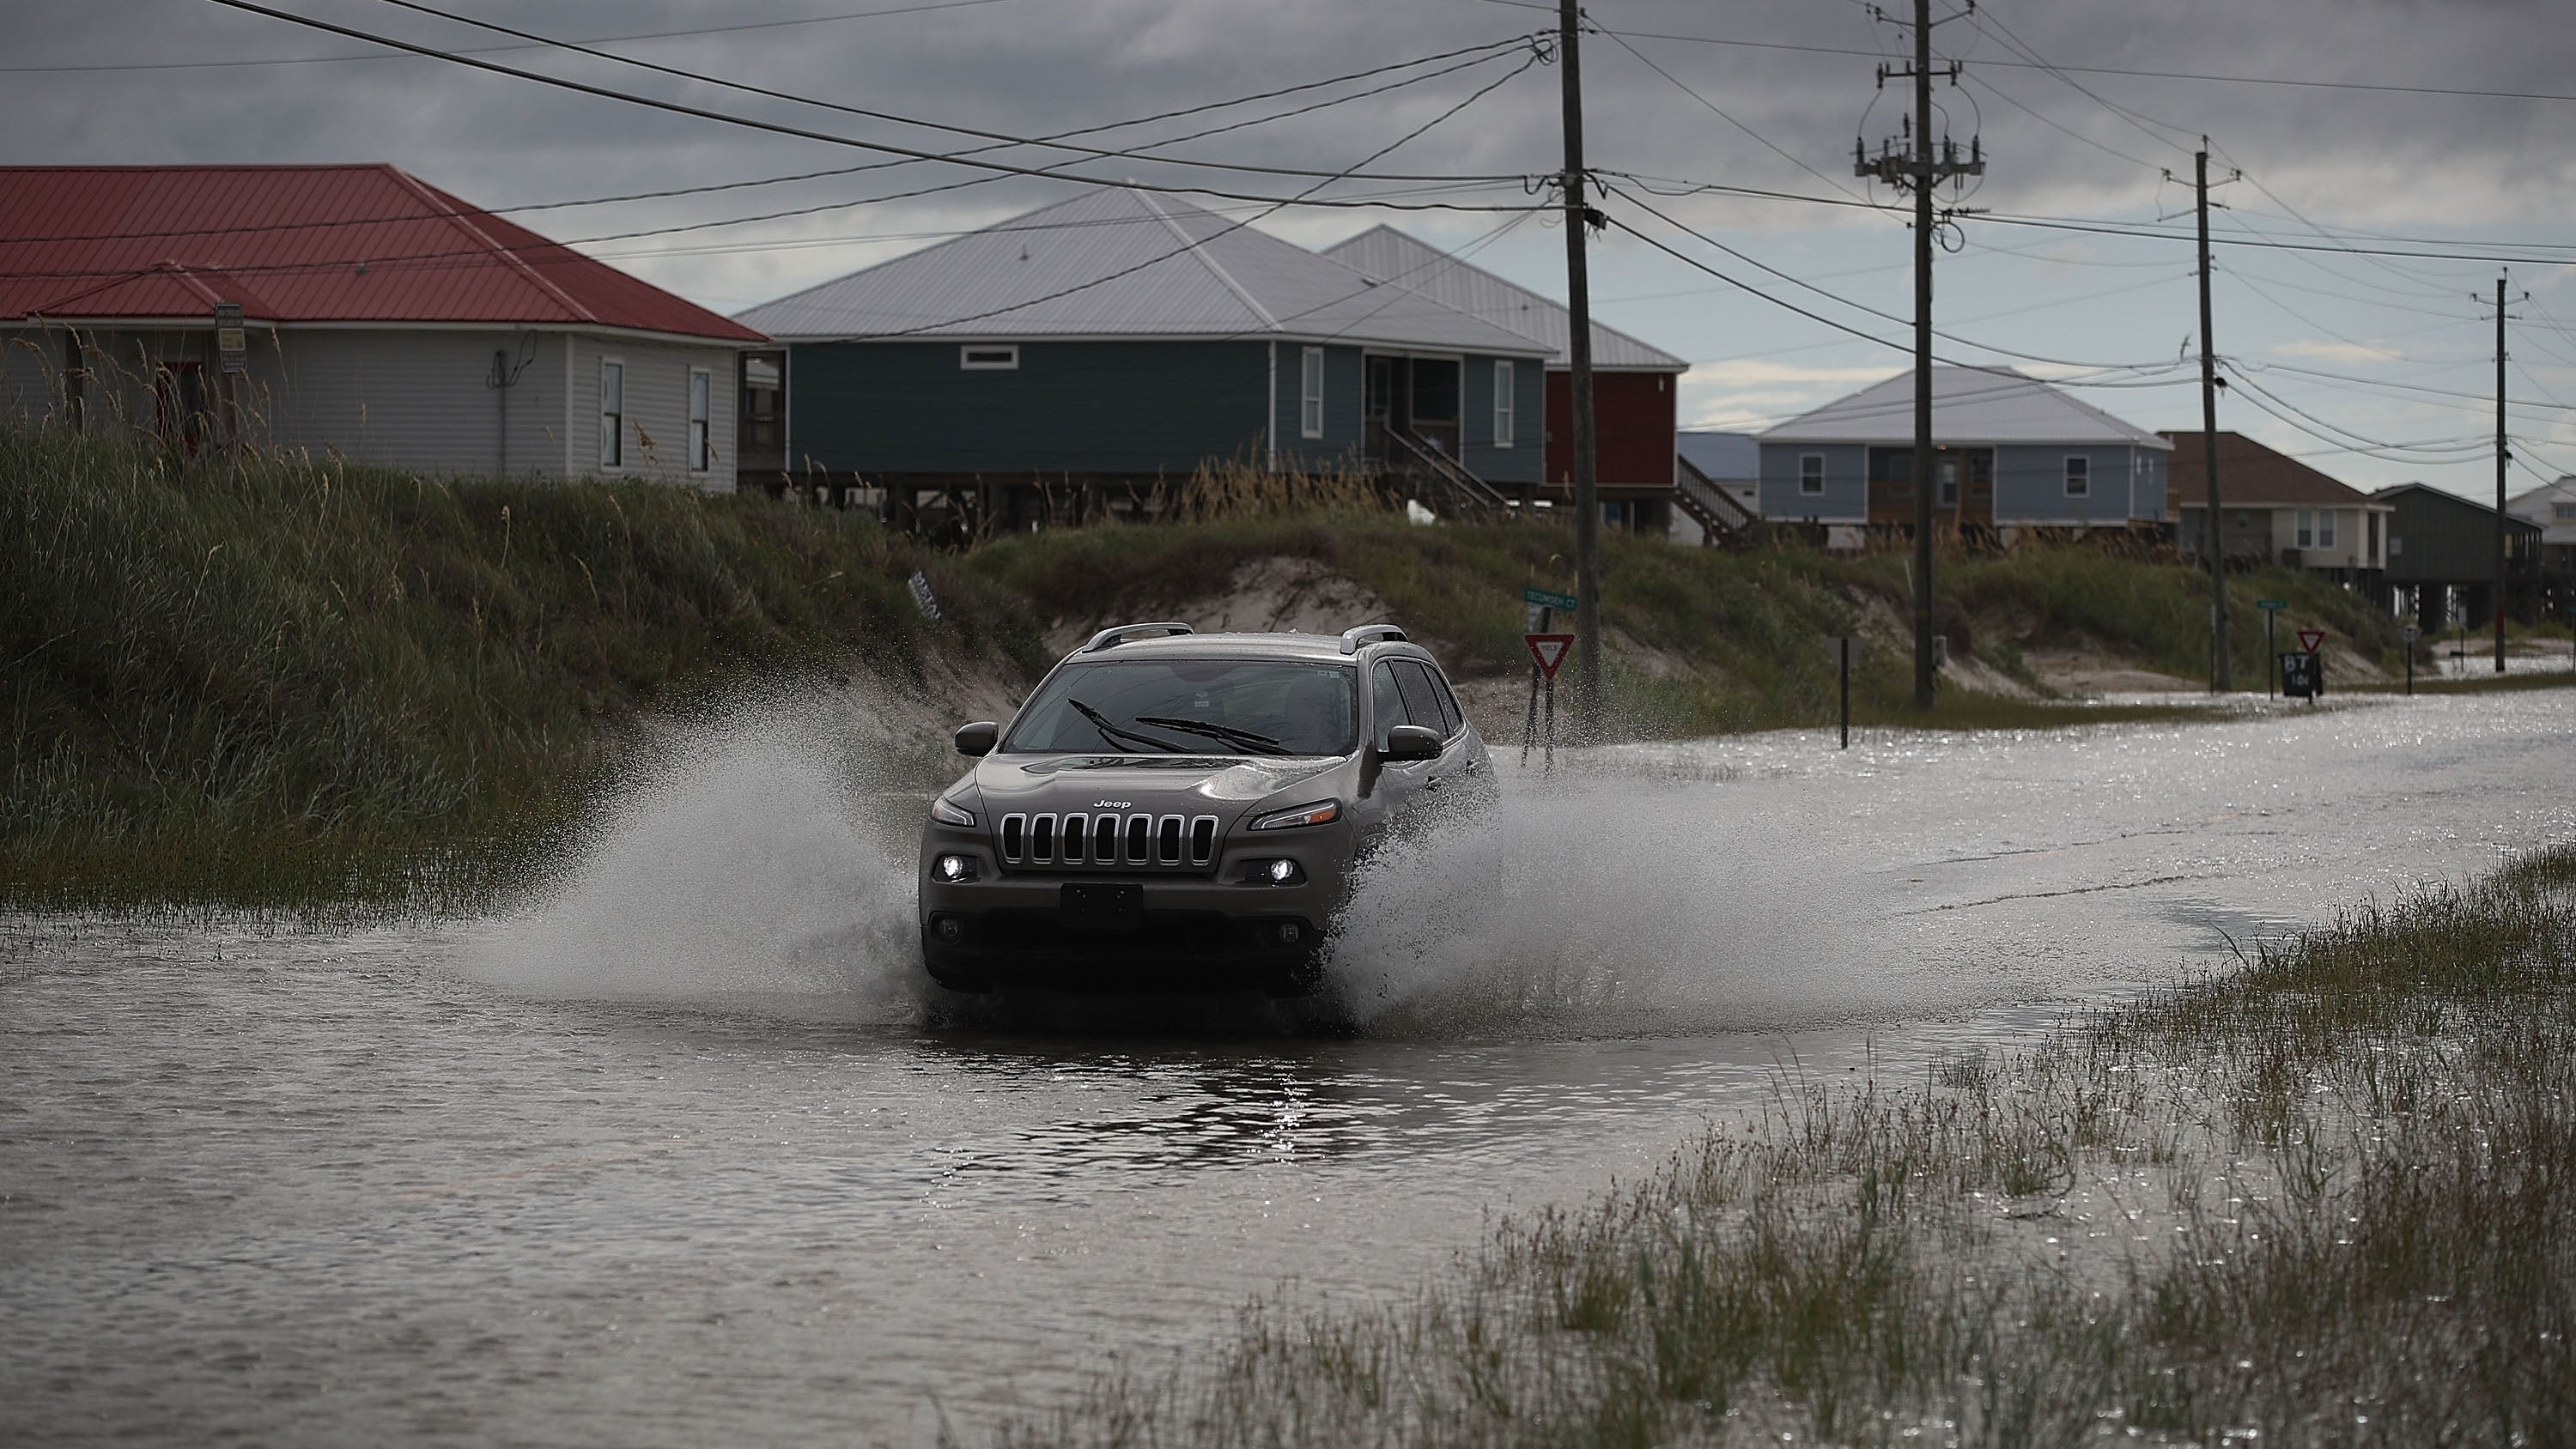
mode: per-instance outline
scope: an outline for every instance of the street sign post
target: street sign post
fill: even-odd
[[[2287,652],[2277,655],[2282,681],[2282,692],[2285,697],[2305,697],[2312,705],[2324,691],[2321,649],[2326,637],[2325,630],[2301,629],[2296,633],[2301,648],[2296,652]]]
[[[2278,654],[2275,627],[2279,612],[2287,607],[2287,601],[2278,599],[2257,599],[2257,607],[2263,611],[2266,629],[2266,655],[2269,660]],[[2267,697],[2275,693],[2276,669],[2267,663]]]
[[[1572,614],[1579,604],[1575,597],[1529,586],[1522,591],[1529,621],[1524,641],[1533,659],[1528,710],[1525,720],[1521,762],[1525,768],[1532,750],[1539,744],[1542,691],[1545,699],[1545,750],[1543,768],[1552,772],[1555,740],[1555,676],[1573,643],[1574,635],[1553,632],[1554,614],[1560,609]]]
[[[1849,744],[1849,694],[1851,663],[1858,641],[1851,636],[1836,636],[1830,641],[1838,662],[1839,692],[1840,748],[1847,751]]]
[[[2412,623],[2401,626],[2401,634],[2406,672],[2406,694],[2411,697],[2414,691],[2414,667],[2416,646],[2421,631]]]

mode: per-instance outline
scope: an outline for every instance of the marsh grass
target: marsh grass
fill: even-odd
[[[2189,1443],[2564,1443],[2576,1396],[2576,848],[2533,855],[2475,885],[2360,911],[2299,941],[2259,948],[2232,974],[2082,1018],[2023,1053],[1941,1058],[1917,1082],[1823,1089],[1784,1077],[1767,1109],[1716,1127],[1650,1178],[1581,1207],[1503,1222],[1483,1248],[1406,1299],[1358,1314],[1258,1303],[1218,1349],[1156,1374],[1130,1364],[1057,1412],[999,1430],[1002,1445],[1609,1445],[1741,1443],[2052,1445],[2106,1437]]]
[[[0,900],[19,906],[200,896],[246,902],[463,901],[485,894],[567,829],[640,720],[684,718],[789,678],[827,678],[862,649],[900,674],[933,638],[959,650],[1034,656],[1036,638],[988,584],[855,515],[650,484],[461,480],[289,458],[189,462],[151,446],[6,428],[0,447],[0,703],[9,736],[0,763]],[[926,569],[946,611],[934,627],[904,586],[914,568]]]
[[[1607,711],[1613,738],[1669,737],[1829,723],[1838,687],[1825,641],[1846,632],[1864,638],[1852,688],[1855,722],[1887,728],[2038,728],[2119,720],[2183,720],[2207,716],[2200,703],[2112,706],[1944,690],[1929,715],[1911,705],[1910,653],[1881,627],[1911,612],[1905,560],[1892,555],[1838,556],[1794,546],[1744,552],[1682,548],[1658,538],[1611,533],[1602,539]],[[1269,506],[1239,478],[1206,476],[1215,503],[1178,526],[1061,529],[991,540],[964,561],[1050,618],[1148,617],[1224,592],[1242,566],[1267,557],[1313,561],[1374,591],[1400,620],[1439,641],[1454,672],[1490,676],[1525,670],[1523,587],[1574,588],[1569,535],[1551,524],[1450,522],[1423,528],[1369,499],[1360,484],[1307,479],[1305,504]],[[1942,561],[1935,613],[1954,650],[2026,679],[2025,647],[2106,647],[2188,676],[2206,670],[2206,578],[2190,569],[2069,545],[2027,548],[1999,557],[1955,553]],[[2320,621],[2396,668],[2397,627],[2356,598],[2288,571],[2232,579],[2247,614],[2256,596],[2287,595],[2300,622]],[[2260,670],[2260,635],[2238,643],[2242,670]]]

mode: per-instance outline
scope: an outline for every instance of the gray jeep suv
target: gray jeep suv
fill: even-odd
[[[1361,626],[1336,637],[1289,633],[1196,635],[1187,624],[1154,622],[1105,630],[1056,665],[1005,728],[986,721],[960,727],[955,745],[978,763],[933,802],[921,846],[918,909],[925,967],[933,980],[958,991],[993,987],[1255,989],[1291,996],[1318,988],[1323,938],[1346,891],[1352,863],[1387,831],[1424,818],[1429,805],[1488,801],[1496,794],[1491,759],[1434,659],[1392,625]]]

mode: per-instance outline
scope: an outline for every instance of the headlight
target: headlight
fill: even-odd
[[[935,878],[942,883],[954,884],[974,880],[977,875],[976,863],[972,857],[950,853],[938,856],[933,863],[932,872]]]
[[[973,813],[943,796],[934,799],[929,812],[933,819],[942,823],[959,827],[973,827],[977,822]]]
[[[1325,801],[1273,812],[1256,818],[1247,828],[1253,831],[1284,829],[1328,823],[1339,818],[1340,807],[1337,801]]]

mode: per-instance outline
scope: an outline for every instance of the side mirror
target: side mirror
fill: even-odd
[[[1389,760],[1406,761],[1433,759],[1441,754],[1444,742],[1439,732],[1425,726],[1406,724],[1390,727],[1384,754]]]
[[[994,722],[986,721],[965,724],[957,729],[953,736],[955,747],[962,756],[980,757],[991,753],[998,741],[999,725]]]

